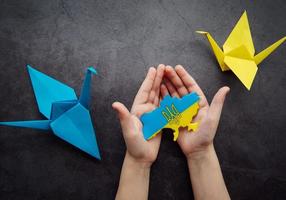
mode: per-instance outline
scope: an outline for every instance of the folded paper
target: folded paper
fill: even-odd
[[[89,113],[90,93],[91,78],[92,74],[97,74],[97,70],[92,67],[88,67],[79,99],[77,99],[74,89],[40,72],[28,65],[27,66],[39,110],[47,119],[45,120],[22,121],[0,122],[0,125],[22,127],[46,130],[52,130],[55,135],[76,147],[96,158],[101,159],[91,118]]]
[[[254,56],[255,51],[250,30],[246,10],[237,23],[234,28],[225,42],[223,46],[223,51],[219,46],[210,34],[210,33],[203,31],[198,31],[196,32],[206,36],[213,50],[222,71],[231,70],[235,74],[248,90],[250,90],[252,84],[256,74],[257,70],[257,65],[260,63],[269,55],[280,45],[286,40],[286,36],[277,41],[261,52]]]
[[[154,110],[150,112],[146,113],[141,116],[141,121],[143,125],[143,134],[145,139],[148,140],[157,135],[161,130],[165,128],[169,128],[173,130],[174,137],[174,141],[176,141],[179,135],[179,127],[187,127],[189,131],[191,130],[195,131],[198,127],[198,123],[192,123],[192,118],[197,114],[199,107],[198,100],[199,102],[199,96],[194,92],[184,96],[180,99],[176,97],[172,97],[168,95],[164,97],[160,104],[160,106]]]

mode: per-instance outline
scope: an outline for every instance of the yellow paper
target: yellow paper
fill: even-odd
[[[174,139],[172,140],[176,141],[179,135],[179,128],[182,127],[182,128],[187,127],[188,131],[196,131],[198,127],[198,122],[194,122],[190,123],[195,115],[197,114],[199,107],[199,105],[197,101],[195,104],[194,104],[190,107],[180,114],[180,120],[172,120],[170,124],[169,122],[164,128],[169,128],[175,131],[173,132],[174,136]]]
[[[209,33],[204,31],[198,31],[196,32],[206,36],[213,50],[217,60],[220,66],[222,71],[232,70],[234,73],[244,85],[248,90],[250,90],[257,71],[257,65],[261,62],[286,40],[286,36],[277,41],[261,52],[255,56],[255,51],[253,43],[249,25],[246,10],[237,23],[227,39],[224,44],[222,50],[217,43]]]

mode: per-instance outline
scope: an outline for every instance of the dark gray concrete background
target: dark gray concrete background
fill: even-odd
[[[84,77],[85,67],[96,64],[100,75],[94,78],[92,93],[92,113],[103,160],[98,161],[60,140],[50,132],[46,132],[28,129],[0,127],[0,199],[113,199],[117,188],[125,147],[118,120],[111,108],[112,102],[118,100],[130,107],[134,97],[149,67],[161,63],[173,65],[183,64],[198,82],[210,101],[218,88],[224,85],[231,86],[231,92],[226,101],[215,143],[227,186],[233,199],[286,199],[286,127],[285,123],[286,111],[285,103],[286,97],[286,44],[283,45],[260,65],[256,78],[249,93],[232,73],[222,73],[205,38],[195,33],[198,29],[210,31],[219,44],[223,43],[244,10],[247,10],[257,53],[286,34],[286,4],[284,0],[270,1],[192,1],[182,0],[136,1],[106,0],[102,1],[82,0],[28,0],[24,1],[10,0],[0,0],[0,120],[44,119],[38,111],[25,64],[30,64],[41,71],[73,87],[79,92]],[[186,161],[177,144],[173,142],[171,134],[165,134],[163,138],[158,159],[152,168],[150,186],[150,199],[193,199],[191,185],[189,180]]]

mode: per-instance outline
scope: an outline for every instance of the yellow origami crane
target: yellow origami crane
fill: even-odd
[[[261,52],[254,56],[255,52],[254,45],[252,39],[250,30],[246,10],[237,23],[234,28],[225,42],[223,46],[223,51],[219,46],[213,38],[208,32],[202,31],[198,31],[196,32],[205,35],[209,41],[212,48],[222,71],[232,70],[233,72],[240,80],[249,91],[250,89],[256,74],[258,67],[256,66],[260,63],[269,55],[279,46],[286,40],[286,37],[284,37],[273,44]]]

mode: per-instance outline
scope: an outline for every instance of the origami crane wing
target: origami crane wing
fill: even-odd
[[[23,127],[28,128],[32,128],[44,130],[49,130],[50,128],[50,126],[51,120],[33,120],[29,121],[16,121],[4,122],[0,122],[0,125],[6,126]]]
[[[223,46],[224,53],[227,53],[232,50],[242,45],[244,45],[248,50],[253,57],[255,52],[249,25],[246,11],[245,11],[237,23],[234,28],[225,42]]]
[[[51,113],[52,103],[58,101],[77,100],[77,98],[74,89],[73,89],[66,85],[40,72],[36,70],[29,65],[27,65],[28,70],[37,102],[39,109],[39,110],[46,118],[50,119],[51,115]]]
[[[90,115],[88,110],[83,106],[79,103],[63,114],[61,116],[51,123],[51,127],[54,133],[59,137],[69,143],[89,154],[94,157],[100,159],[100,156],[96,138]]]
[[[245,86],[249,91],[256,74],[258,68],[255,62],[252,60],[237,58],[238,57],[225,56],[224,61],[227,65],[234,73],[240,80]]]

